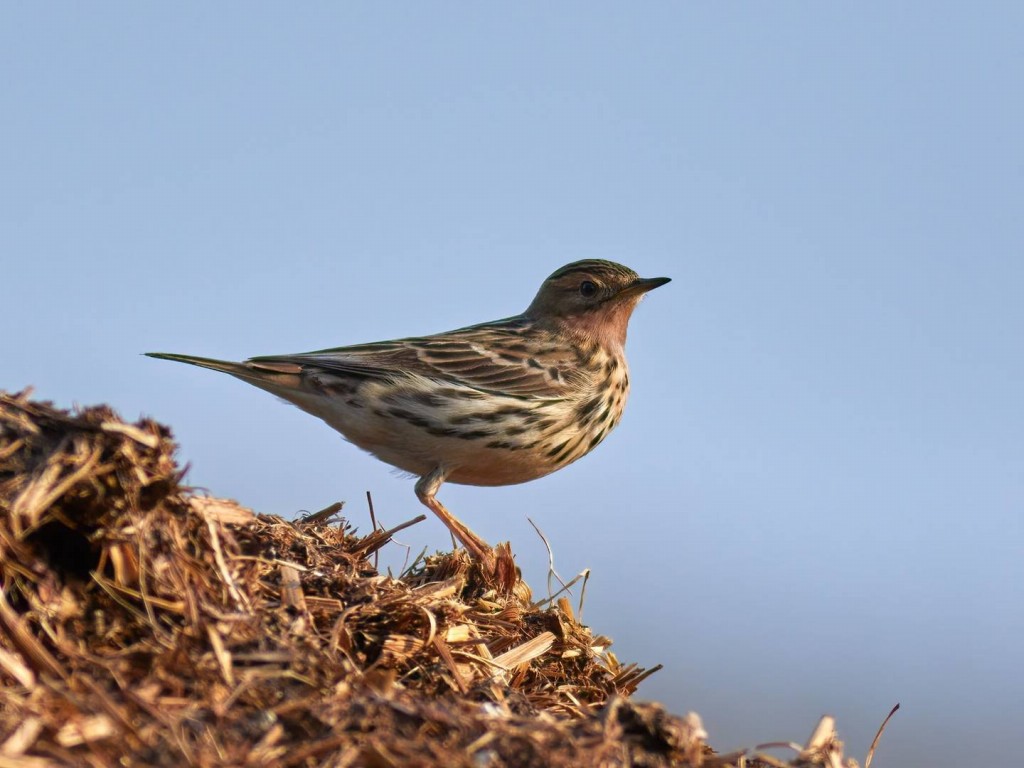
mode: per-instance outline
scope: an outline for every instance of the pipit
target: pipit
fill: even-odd
[[[606,260],[583,260],[562,267],[545,280],[530,306],[521,315],[438,334],[292,354],[255,357],[240,363],[175,354],[147,353],[151,356],[222,371],[272,393],[325,421],[351,442],[389,464],[420,477],[414,489],[421,502],[434,512],[476,559],[488,563],[491,548],[445,508],[435,496],[443,482],[485,486],[516,484],[539,478],[572,463],[594,449],[620,421],[630,387],[624,348],[629,317],[645,293],[670,281],[668,277],[641,279],[632,269]]]

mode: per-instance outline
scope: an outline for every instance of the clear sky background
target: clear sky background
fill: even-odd
[[[226,376],[139,356],[142,351],[171,351],[238,359],[439,331],[521,312],[549,272],[577,258],[608,258],[674,282],[648,296],[631,323],[632,398],[622,425],[596,452],[562,472],[523,486],[484,489],[446,485],[439,497],[488,541],[510,540],[535,591],[544,591],[547,554],[526,518],[545,530],[563,576],[593,568],[583,617],[627,660],[667,666],[640,693],[703,716],[714,746],[726,750],[775,739],[804,740],[821,713],[834,713],[852,755],[863,758],[875,730],[894,702],[904,705],[884,736],[875,766],[997,764],[1019,749],[1024,691],[1024,5],[935,1],[895,3],[407,4],[5,4],[0,12],[0,256],[4,327],[0,388],[26,387],[62,405],[109,402],[131,419],[145,413],[173,425],[194,485],[286,517],[339,500],[366,531],[366,490],[387,525],[421,513],[410,482],[346,443],[322,423]],[[415,549],[448,546],[444,528],[433,518],[401,535]]]

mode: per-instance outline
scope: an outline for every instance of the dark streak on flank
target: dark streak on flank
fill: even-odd
[[[476,422],[482,422],[495,423],[503,418],[501,413],[486,411],[488,412],[481,412],[464,414],[450,418],[448,423],[461,425]]]
[[[562,451],[567,445],[569,441],[567,440],[558,444],[546,452],[546,456],[550,458],[554,457]]]
[[[321,391],[329,393],[333,396],[348,396],[357,394],[358,386],[344,379],[338,378],[330,378],[325,380],[318,377],[312,379]]]
[[[565,449],[553,459],[557,463],[562,463],[568,459],[579,448],[580,440],[578,440],[571,445],[566,445]]]
[[[396,408],[391,408],[388,412],[390,415],[404,420],[416,427],[425,429],[434,425],[431,422],[404,409]]]
[[[419,391],[412,394],[411,398],[417,402],[430,407],[441,407],[446,404],[446,400],[434,393]]]
[[[460,432],[455,436],[465,440],[473,440],[495,436],[495,430],[473,430],[475,431],[464,432]]]
[[[505,416],[512,416],[523,417],[527,415],[529,411],[519,406],[507,405],[495,410],[495,413]]]
[[[602,404],[602,397],[599,395],[578,406],[576,410],[577,418],[581,420],[585,419],[596,409]]]
[[[494,411],[489,412],[482,412],[474,415],[477,420],[492,423],[502,420],[503,415]]]
[[[494,441],[487,443],[486,447],[493,449],[514,450],[517,446],[511,443],[504,441]]]

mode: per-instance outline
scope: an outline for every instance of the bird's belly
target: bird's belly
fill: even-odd
[[[348,440],[389,464],[419,476],[432,471],[440,465],[448,469],[446,482],[469,485],[490,486],[518,484],[544,476],[558,468],[545,453],[542,441],[522,441],[519,435],[509,435],[501,424],[458,430],[456,435],[431,434],[420,425],[390,418],[374,418],[372,414],[357,425],[349,418],[344,425],[334,425]],[[518,427],[507,428],[514,432]]]
[[[443,465],[448,471],[446,481],[461,484],[487,486],[518,484],[542,477],[578,459],[594,447],[615,424],[618,414],[608,414],[608,422],[597,418],[599,411],[594,408],[580,416],[580,404],[489,395],[482,397],[474,390],[449,395],[449,400],[429,400],[426,396],[436,397],[437,386],[427,390],[415,386],[416,381],[406,381],[403,387],[374,382],[362,382],[349,397],[312,395],[288,398],[302,409],[322,419],[354,444],[396,468],[421,476]]]
[[[485,486],[509,485],[523,483],[545,476],[558,468],[542,455],[536,456],[513,452],[506,449],[486,449],[477,451],[463,463],[459,464],[447,477],[447,481],[459,484]]]
[[[422,427],[392,419],[375,419],[371,417],[358,426],[350,419],[341,427],[333,425],[351,442],[389,464],[419,476],[432,471],[440,465],[450,469],[445,481],[461,484],[488,486],[518,484],[541,477],[557,468],[542,451],[507,447],[517,445],[504,439],[500,428],[494,429],[492,434],[476,437],[465,437],[430,435]]]
[[[557,468],[544,453],[543,431],[557,429],[559,419],[550,403],[525,402],[521,399],[489,395],[483,398],[473,389],[456,394],[454,389],[442,399],[425,402],[427,394],[436,398],[436,385],[431,389],[418,388],[416,380],[408,380],[402,387],[376,382],[361,382],[343,397],[336,390],[329,393],[287,393],[287,399],[304,410],[320,418],[354,444],[393,466],[419,476],[425,475],[440,466],[448,468],[447,482],[477,485],[502,485],[522,483],[545,475]]]

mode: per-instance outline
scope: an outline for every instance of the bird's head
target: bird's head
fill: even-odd
[[[545,280],[534,300],[524,314],[535,321],[553,326],[579,337],[592,339],[609,348],[621,347],[625,343],[628,321],[635,307],[647,292],[670,281],[667,277],[643,279],[630,268],[606,260],[584,260],[567,265],[557,270]]]

